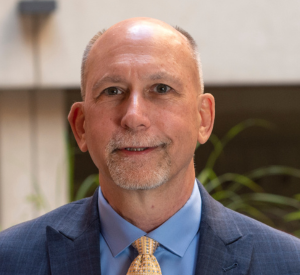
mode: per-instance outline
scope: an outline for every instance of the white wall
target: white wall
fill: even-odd
[[[64,204],[68,201],[68,192],[67,175],[68,171],[65,141],[66,135],[64,104],[64,95],[63,91],[56,90],[34,91],[22,90],[24,91],[10,91],[0,91],[0,230],[21,222],[36,217],[57,207]]]
[[[102,1],[96,0],[58,0],[58,8],[53,14],[42,20],[34,26],[34,22],[30,18],[22,19],[16,12],[17,0],[0,0],[0,87],[15,87],[35,85],[48,88],[67,87],[78,87],[81,56],[86,43],[99,29],[106,28],[119,21],[130,17],[143,16],[154,17],[165,21],[173,25],[180,25],[191,33],[198,42],[203,62],[205,82],[212,84],[282,84],[286,83],[300,84],[300,0],[280,0],[276,1],[266,0],[188,0],[184,1],[178,0],[129,0],[125,1],[119,0]],[[38,73],[34,72],[36,68],[33,62],[38,62]]]
[[[0,0],[0,88],[11,87],[30,87],[34,84],[33,53],[33,42],[31,38],[32,28],[31,20],[27,18],[20,18],[16,10],[17,2],[16,0]]]

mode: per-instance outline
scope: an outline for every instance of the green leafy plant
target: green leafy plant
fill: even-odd
[[[255,119],[250,119],[240,123],[229,130],[221,140],[216,135],[212,135],[210,139],[214,147],[203,170],[199,173],[197,177],[211,195],[217,200],[227,207],[233,210],[244,213],[252,217],[270,225],[275,226],[273,221],[265,213],[267,208],[273,214],[280,216],[286,222],[300,220],[300,194],[295,195],[293,198],[267,193],[263,189],[256,181],[263,177],[274,175],[285,175],[293,177],[300,178],[300,169],[283,166],[271,166],[259,168],[245,174],[227,173],[218,176],[214,171],[214,167],[216,162],[223,151],[226,145],[240,133],[250,127],[257,126],[271,129],[275,126],[265,120]],[[300,237],[300,230],[292,233]]]
[[[92,189],[94,189],[99,186],[99,179],[98,174],[91,174],[93,175],[89,175],[83,182],[79,188],[75,196],[75,200],[78,200],[83,198],[86,197],[87,193]]]

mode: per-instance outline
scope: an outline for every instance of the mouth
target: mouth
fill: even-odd
[[[128,147],[124,148],[124,150],[129,151],[137,152],[144,151],[150,148],[148,147],[137,147],[139,148],[133,147]]]
[[[126,155],[143,155],[150,152],[155,151],[164,146],[157,145],[159,146],[153,146],[143,147],[141,146],[137,147],[131,146],[133,147],[121,147],[117,148],[111,152],[114,153],[122,153]]]

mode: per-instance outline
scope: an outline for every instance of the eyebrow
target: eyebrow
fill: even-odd
[[[156,73],[149,76],[145,77],[147,79],[148,77],[148,79],[156,81],[157,80],[162,80],[170,82],[171,84],[175,84],[179,89],[182,88],[183,84],[180,78],[177,77],[167,72],[158,72],[160,73]]]
[[[156,73],[143,77],[143,79],[148,79],[154,81],[159,80],[163,80],[168,81],[172,83],[175,83],[177,86],[182,87],[182,81],[178,78],[167,72],[160,72]],[[126,82],[126,79],[119,75],[110,75],[112,76],[107,75],[98,80],[93,86],[92,91],[96,90],[104,83],[117,83]]]
[[[111,83],[116,83],[125,82],[124,78],[118,75],[114,75],[112,76],[105,76],[103,77],[94,84],[92,89],[93,91],[98,89],[101,84],[104,83],[108,82]]]

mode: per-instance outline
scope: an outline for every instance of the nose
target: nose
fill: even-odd
[[[150,126],[150,121],[148,116],[146,103],[146,99],[144,99],[142,95],[137,92],[134,92],[130,94],[130,95],[125,101],[124,103],[125,107],[125,111],[121,119],[121,126],[126,129],[129,129],[133,131],[145,130],[146,129]]]

